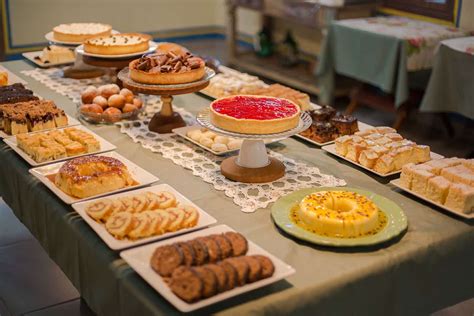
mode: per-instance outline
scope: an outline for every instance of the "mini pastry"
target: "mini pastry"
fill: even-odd
[[[107,120],[111,122],[116,122],[120,121],[122,112],[118,109],[113,107],[109,107],[102,113],[105,115]]]
[[[228,141],[227,146],[229,150],[233,150],[240,149],[241,146],[243,141],[239,139],[232,139],[234,140],[229,140],[229,143]]]
[[[123,239],[133,228],[133,214],[126,212],[118,212],[109,217],[109,218],[106,222],[105,226],[108,232],[116,238],[119,239]]]
[[[120,91],[120,95],[121,95],[125,98],[125,102],[133,104],[134,95],[133,92],[126,88],[122,88]]]
[[[135,105],[128,103],[127,103],[123,106],[122,111],[124,113],[129,113],[137,111],[138,109]]]
[[[158,210],[155,212],[160,218],[159,226],[158,224],[155,228],[155,234],[160,235],[166,233],[164,232],[168,232],[168,227],[170,226],[172,217],[171,219],[170,213],[164,210]]]
[[[228,150],[228,148],[225,144],[219,143],[213,143],[211,146],[211,150],[215,151],[216,152],[223,152]]]
[[[186,214],[184,210],[180,208],[173,207],[171,208],[167,208],[166,211],[169,214],[170,218],[170,223],[167,229],[167,231],[172,232],[176,231],[182,228],[182,225],[184,221],[185,217]]]
[[[446,206],[462,212],[466,214],[471,214],[474,210],[474,188],[470,186],[460,183],[455,183],[450,186],[448,194],[446,198],[445,206]]]
[[[174,195],[172,193],[163,191],[164,192],[159,192],[156,194],[158,198],[156,202],[159,209],[166,209],[172,207],[174,207],[176,204],[176,199]]]
[[[94,103],[93,101],[95,97],[99,95],[99,93],[97,88],[93,86],[89,86],[81,93],[81,97],[82,103],[87,104]]]
[[[228,143],[229,142],[229,138],[225,136],[217,135],[214,139],[214,143],[220,144],[224,144],[224,145]]]
[[[107,99],[111,96],[120,93],[120,89],[118,85],[114,84],[105,84],[107,85],[100,86],[98,89],[99,94],[105,98]]]
[[[39,61],[45,64],[56,63],[63,63],[74,62],[75,58],[74,52],[70,48],[54,45],[50,45],[43,49],[41,55],[35,57],[34,59]]]
[[[201,144],[209,148],[212,147],[212,146],[214,143],[212,139],[205,137],[203,136],[205,135],[202,135],[199,140],[200,144]]]
[[[182,225],[184,227],[193,227],[198,224],[199,217],[199,213],[195,207],[188,205],[181,205],[177,208],[183,209],[185,213],[184,219]]]
[[[0,71],[0,86],[4,86],[8,85],[8,72],[4,71]]]
[[[126,101],[124,96],[119,94],[115,94],[110,96],[107,102],[109,107],[113,107],[121,109],[125,105],[125,101]]]
[[[451,184],[451,182],[441,176],[436,176],[429,179],[427,185],[425,192],[425,196],[429,199],[435,202],[440,204],[444,204]]]
[[[415,168],[412,173],[411,190],[419,194],[424,195],[425,193],[428,182],[429,179],[434,177],[435,175],[425,170]]]
[[[92,103],[96,104],[100,106],[104,109],[108,107],[108,102],[106,98],[101,95],[99,95],[95,97],[94,98],[92,102]]]

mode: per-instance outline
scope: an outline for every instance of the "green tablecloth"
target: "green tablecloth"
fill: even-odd
[[[320,98],[323,103],[331,103],[334,89],[334,79],[335,73],[341,74],[375,86],[386,92],[395,95],[395,107],[401,106],[409,97],[409,88],[425,88],[427,81],[427,76],[432,65],[436,48],[439,42],[445,39],[465,36],[466,32],[459,29],[402,17],[387,16],[334,21],[330,26],[321,53],[317,73],[321,89]]]
[[[331,103],[334,90],[335,78],[335,72],[373,85],[388,93],[394,93],[396,106],[400,105],[407,100],[409,91],[406,63],[406,41],[395,37],[352,28],[338,23],[334,23],[330,25],[326,40],[323,46],[317,71],[318,81],[321,88],[320,99],[322,103]]]
[[[294,267],[296,274],[281,282],[226,301],[203,310],[203,314],[216,313],[232,315],[267,314],[371,315],[425,314],[474,296],[474,254],[472,250],[474,243],[474,225],[434,209],[430,205],[413,199],[384,184],[385,180],[377,179],[313,147],[294,139],[287,139],[272,148],[295,159],[316,165],[325,173],[331,173],[346,180],[350,186],[371,190],[395,201],[405,210],[409,221],[409,231],[401,238],[380,247],[349,250],[341,250],[316,246],[290,238],[277,229],[271,221],[269,208],[245,215],[223,192],[216,191],[209,185],[182,168],[133,142],[115,127],[88,126],[101,136],[117,145],[119,153],[160,177],[162,182],[170,184],[216,218],[218,222],[226,224],[241,232],[248,238]],[[100,315],[169,315],[178,312],[149,286],[120,258],[118,253],[110,250],[77,214],[28,173],[29,166],[4,144],[0,144],[0,194],[74,284],[90,307]],[[25,77],[30,83],[30,87],[40,95],[54,100],[70,114],[74,114],[75,105],[66,98],[57,94],[30,78]],[[192,94],[175,97],[175,104],[194,112],[209,104],[208,100]],[[3,64],[16,73],[32,67],[20,60]]]
[[[474,120],[474,55],[456,50],[442,44],[439,49],[437,54],[431,76],[420,107],[420,111],[431,112],[456,112]]]

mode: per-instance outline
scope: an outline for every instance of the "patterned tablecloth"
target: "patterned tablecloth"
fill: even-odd
[[[420,111],[431,112],[454,112],[459,113],[469,118],[474,119],[474,37],[466,37],[462,38],[446,40],[442,42],[436,55],[432,73],[420,107]]]
[[[455,38],[466,36],[467,32],[455,28],[402,17],[396,17],[390,16],[336,21],[331,25],[323,48],[317,73],[320,77],[322,92],[321,97],[325,103],[331,102],[334,86],[334,72],[339,73],[376,86],[388,93],[395,93],[397,107],[408,98],[408,72],[430,69],[433,65],[435,52],[440,42],[446,39]]]

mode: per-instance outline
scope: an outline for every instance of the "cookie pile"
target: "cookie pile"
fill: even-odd
[[[215,234],[159,247],[155,251],[150,262],[152,269],[165,278],[171,290],[180,298],[189,303],[195,302],[252,282],[271,277],[275,269],[273,263],[268,257],[261,255],[246,255],[248,248],[248,241],[239,233],[230,231],[222,234]]]

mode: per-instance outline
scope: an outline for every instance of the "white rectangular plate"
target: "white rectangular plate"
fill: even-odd
[[[93,152],[62,158],[55,160],[47,161],[39,163],[18,147],[17,143],[16,136],[12,136],[4,139],[4,142],[22,157],[26,161],[32,166],[34,167],[48,164],[61,161],[68,160],[72,158],[111,151],[116,149],[116,146],[112,144],[83,126],[79,125],[74,127],[80,130],[82,130],[92,135],[99,141],[100,145],[100,151]],[[29,133],[27,134],[32,134],[45,133],[43,130],[38,132]],[[59,128],[56,130],[61,130],[65,129],[64,127],[63,128]]]
[[[155,249],[160,246],[188,240],[198,237],[221,233],[234,230],[225,225],[218,225],[192,233],[180,236],[155,243],[135,248],[121,252],[120,255],[142,278],[181,312],[188,312],[193,311],[241,294],[267,285],[283,279],[295,273],[293,268],[249,240],[248,243],[248,255],[258,254],[267,256],[271,259],[275,267],[275,271],[272,277],[242,286],[190,304],[182,300],[175,295],[166,284],[162,278],[150,266],[150,260]]]
[[[212,149],[205,146],[187,136],[187,132],[198,129],[202,128],[201,126],[195,125],[193,126],[189,126],[178,128],[173,129],[172,132],[185,139],[202,148],[207,151],[211,152],[213,154],[218,156],[222,156],[226,154],[235,152],[239,151],[239,149],[223,151],[224,152],[217,152],[212,150]],[[273,140],[264,140],[265,144],[268,144],[276,142],[282,139],[275,139]]]
[[[154,186],[112,195],[107,198],[116,199],[120,197],[135,195],[144,192],[155,192],[166,191],[174,194],[179,204],[193,205],[198,210],[199,214],[199,219],[197,225],[193,227],[146,238],[134,240],[125,239],[119,240],[110,235],[106,229],[104,224],[99,223],[91,218],[86,211],[86,207],[91,203],[100,199],[96,199],[84,202],[72,204],[72,206],[78,213],[110,248],[114,250],[119,250],[167,238],[200,229],[216,223],[216,219],[211,216],[188,199],[172,187],[167,184],[159,184]]]
[[[468,214],[466,214],[460,211],[451,208],[439,203],[433,201],[424,196],[406,188],[402,186],[401,187],[400,179],[395,179],[391,181],[390,182],[390,183],[402,190],[411,194],[421,199],[439,207],[449,212],[461,217],[468,219],[473,219],[474,217],[474,213]]]
[[[34,51],[32,52],[26,52],[22,54],[25,58],[29,60],[35,64],[40,67],[45,68],[60,66],[64,65],[73,64],[75,60],[75,58],[74,58],[70,60],[61,62],[53,63],[44,63],[40,60],[39,59],[35,59],[35,57],[41,56],[42,52],[43,51]]]
[[[311,139],[306,137],[299,134],[297,134],[293,136],[304,140],[308,142],[319,146],[323,146],[328,145],[335,142],[334,141],[334,140],[323,143],[320,143]],[[374,127],[372,126],[362,122],[358,121],[358,127],[360,131],[365,130],[372,128]]]
[[[332,154],[349,162],[373,173],[381,177],[387,177],[398,174],[402,171],[401,170],[395,171],[385,174],[379,173],[372,169],[366,167],[343,156],[338,154],[336,151],[336,146],[335,144],[331,144],[329,145],[323,146],[322,149]],[[432,160],[444,158],[444,156],[431,152],[431,158]]]
[[[27,82],[16,75],[6,68],[0,65],[0,71],[3,71],[8,73],[8,85],[11,85],[15,83],[21,83],[25,85],[27,85]]]
[[[68,119],[68,125],[64,127],[69,127],[79,125],[81,124],[78,120],[66,114]],[[11,135],[6,133],[2,130],[0,130],[0,138],[7,138],[13,136]],[[52,129],[45,129],[41,131],[47,131]],[[57,127],[53,128],[53,129],[57,129],[55,128]]]
[[[116,152],[107,152],[99,155],[116,158],[126,165],[132,177],[139,184],[132,186],[90,197],[80,199],[71,196],[65,193],[61,190],[51,181],[46,176],[57,173],[60,168],[65,162],[60,162],[44,166],[31,169],[28,171],[37,178],[59,197],[63,201],[68,204],[70,204],[108,195],[141,187],[151,184],[159,180],[157,177],[146,171]]]

